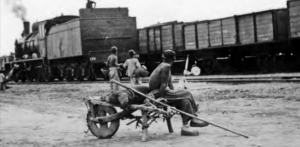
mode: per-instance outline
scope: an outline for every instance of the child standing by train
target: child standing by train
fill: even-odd
[[[134,50],[130,50],[128,51],[129,59],[127,59],[123,65],[124,68],[127,68],[126,73],[126,74],[130,79],[132,86],[135,85],[139,85],[141,84],[141,80],[140,77],[139,77],[134,73],[136,69],[137,69],[141,68],[141,64],[139,63],[138,59],[134,58],[135,52]]]

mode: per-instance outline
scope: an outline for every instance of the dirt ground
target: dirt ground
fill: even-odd
[[[110,139],[98,139],[89,133],[86,137],[84,133],[87,129],[86,122],[86,108],[82,101],[82,98],[90,95],[100,95],[108,91],[109,85],[105,84],[92,83],[92,84],[23,85],[13,85],[4,93],[0,93],[0,147],[11,146],[70,146],[75,147],[90,146],[100,147],[107,146],[112,147],[116,146],[135,147],[156,147],[160,146],[167,147],[174,146],[183,147],[187,146],[224,147],[300,147],[300,83],[235,84],[190,83],[189,87],[200,105],[199,117],[225,127],[239,132],[249,136],[249,140],[212,126],[201,128],[194,128],[200,132],[200,136],[194,137],[184,137],[180,136],[181,119],[179,115],[172,119],[174,133],[168,133],[167,125],[161,119],[156,123],[152,124],[149,129],[149,142],[141,142],[141,128],[136,129],[134,124],[127,126],[128,120],[121,120],[121,124],[117,133]]]

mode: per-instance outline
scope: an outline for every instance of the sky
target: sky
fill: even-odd
[[[137,18],[137,27],[140,28],[154,24],[177,20],[178,21],[188,22],[192,21],[216,19],[236,15],[281,8],[286,8],[286,0],[94,0],[97,4],[96,8],[117,7],[129,7],[129,15]],[[14,43],[16,39],[20,38],[23,30],[23,25],[22,20],[30,21],[31,25],[35,22],[44,20],[59,16],[62,14],[67,15],[79,15],[79,9],[85,7],[87,0],[0,0],[0,56],[7,55],[14,51]]]

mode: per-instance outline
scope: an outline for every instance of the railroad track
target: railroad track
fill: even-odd
[[[229,75],[231,76],[225,75],[205,76],[173,76],[173,82],[177,84],[180,79],[184,78],[189,82],[194,83],[201,82],[205,82],[226,83],[277,83],[296,82],[300,82],[300,73],[296,73],[294,74],[279,74],[259,75]],[[109,81],[105,81],[101,78],[100,78],[95,81],[86,81],[88,80],[80,81],[74,81],[70,82],[64,81],[44,82],[34,82],[20,83],[10,82],[9,84],[13,85],[17,85],[46,84],[73,84],[94,83],[109,83]],[[130,81],[128,77],[124,77],[121,81],[123,83],[130,83]],[[149,82],[149,77],[141,79],[143,83],[145,83]]]

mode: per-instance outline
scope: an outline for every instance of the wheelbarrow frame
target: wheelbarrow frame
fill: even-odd
[[[176,114],[174,113],[169,113],[161,107],[159,105],[158,107],[152,104],[143,104],[137,105],[139,104],[134,104],[130,105],[125,109],[123,111],[117,112],[115,108],[120,106],[115,105],[105,102],[100,98],[102,97],[87,97],[89,98],[84,98],[84,101],[87,107],[88,111],[87,118],[86,118],[89,130],[91,131],[93,135],[101,139],[111,138],[117,131],[119,127],[119,122],[121,118],[122,120],[129,119],[134,119],[134,120],[126,124],[128,125],[133,124],[131,123],[136,122],[136,126],[137,128],[140,124],[142,127],[142,141],[147,141],[148,128],[152,123],[156,121],[157,118],[162,118],[166,120],[169,132],[172,134],[173,130],[171,122],[171,117]],[[110,128],[109,129],[111,130],[104,130],[107,132],[100,132],[102,128],[92,128],[90,125],[94,123],[95,124],[101,124],[101,125],[105,124],[110,123],[118,127]],[[98,108],[106,108],[110,110],[115,111],[115,113],[111,114],[108,116],[97,116],[96,113]],[[141,112],[142,116],[133,116],[132,113],[138,110],[142,111]]]

